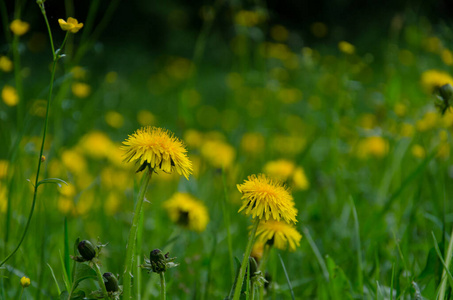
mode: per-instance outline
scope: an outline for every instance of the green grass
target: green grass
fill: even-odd
[[[448,28],[430,27],[423,21],[412,21],[410,13],[397,38],[391,34],[376,45],[375,53],[357,46],[354,54],[343,53],[336,48],[338,40],[299,47],[290,41],[278,43],[268,34],[273,22],[265,20],[252,28],[243,27],[221,18],[225,6],[215,6],[216,15],[233,33],[228,38],[219,35],[211,19],[206,19],[190,54],[179,54],[172,46],[151,55],[141,42],[129,46],[115,40],[97,48],[93,42],[102,42],[102,31],[108,30],[108,18],[96,24],[96,1],[83,30],[68,39],[68,56],[58,62],[43,163],[39,180],[56,177],[68,182],[73,191],[65,196],[66,187],[44,184],[39,187],[35,211],[23,243],[16,254],[0,269],[0,299],[17,299],[21,292],[20,277],[28,276],[32,285],[24,290],[22,299],[59,299],[59,291],[69,290],[74,276],[82,276],[82,270],[74,271],[72,244],[77,238],[109,244],[100,252],[101,271],[118,274],[122,284],[127,242],[140,178],[132,164],[123,164],[116,151],[129,134],[146,124],[167,128],[187,143],[188,153],[197,171],[188,180],[159,172],[154,175],[146,193],[136,252],[137,266],[155,247],[169,253],[180,266],[166,271],[167,299],[225,299],[230,291],[247,242],[251,220],[238,212],[241,196],[236,187],[250,175],[262,172],[267,162],[284,158],[303,168],[309,181],[309,189],[296,189],[291,178],[287,180],[299,212],[296,227],[303,237],[295,253],[272,248],[266,267],[272,279],[264,299],[312,299],[403,299],[420,297],[449,299],[452,287],[451,268],[453,207],[449,200],[452,194],[451,111],[442,118],[434,106],[434,96],[421,85],[421,74],[429,68],[451,72],[452,62],[442,58],[451,43],[451,32]],[[0,85],[22,86],[19,107],[0,104],[0,160],[8,162],[8,171],[4,174],[0,163],[0,261],[18,245],[30,211],[44,120],[42,112],[36,111],[36,99],[46,99],[49,89],[51,52],[46,35],[44,51],[34,53],[27,45],[35,31],[32,26],[30,32],[19,38],[21,71],[0,72]],[[161,204],[178,191],[191,193],[208,207],[210,221],[204,232],[192,232],[172,223]],[[159,275],[137,268],[132,291],[143,299],[158,298],[160,284]],[[227,159],[228,150],[217,150],[211,158],[206,144],[220,141],[232,147],[235,156],[223,166],[216,159]],[[86,98],[75,96],[71,89],[74,81],[90,84],[91,91]],[[78,285],[87,294],[98,289],[96,278],[89,278]],[[244,147],[244,138],[249,132],[260,135],[255,148]],[[55,19],[49,24],[59,46],[64,37]],[[105,122],[109,111],[121,113],[123,124]],[[137,117],[142,109],[151,112],[154,118],[145,122]],[[366,137],[380,136],[384,144],[365,144]],[[80,78],[70,71],[75,65],[84,67],[85,75]],[[102,132],[108,140],[86,140],[94,132]],[[34,4],[35,23],[43,22],[38,6]],[[415,145],[424,148],[424,157],[413,156]],[[15,43],[9,37],[3,44],[4,48]],[[13,60],[14,50],[8,47],[7,56]],[[189,137],[194,129],[201,140]],[[255,36],[256,30],[261,30],[264,35]],[[435,36],[440,44],[431,44]],[[397,111],[403,104],[406,112]],[[361,46],[360,39],[351,43]],[[433,112],[429,121],[426,112]]]

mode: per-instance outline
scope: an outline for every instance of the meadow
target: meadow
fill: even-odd
[[[366,46],[370,36],[348,40],[337,34],[332,24],[316,21],[301,32],[276,22],[265,6],[246,8],[219,2],[197,8],[198,31],[184,31],[179,23],[185,16],[179,9],[165,11],[172,38],[152,49],[134,32],[135,45],[103,36],[116,21],[120,1],[91,1],[83,15],[77,8],[77,2],[65,1],[64,10],[52,10],[53,1],[18,1],[13,8],[0,1],[3,34],[0,53],[0,299],[156,299],[223,299],[452,299],[451,261],[453,254],[452,155],[451,150],[453,118],[452,99],[453,33],[447,23],[435,23],[409,10],[390,19],[385,37],[375,38],[373,47]],[[120,287],[108,286],[110,276],[117,277]],[[235,282],[239,272],[244,278],[242,291]],[[140,144],[143,140],[154,145],[151,150]],[[248,249],[254,259],[248,264]],[[266,207],[271,213],[258,211]]]

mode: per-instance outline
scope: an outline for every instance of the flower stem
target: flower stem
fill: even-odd
[[[164,272],[161,272],[159,273],[160,277],[161,285],[160,298],[161,300],[165,300],[166,298],[166,285]]]
[[[18,244],[14,250],[0,263],[0,267],[8,261],[17,251],[20,247],[25,237],[29,227],[34,211],[38,191],[39,183],[39,177],[42,160],[41,160],[43,153],[48,123],[50,106],[55,76],[57,61],[58,63],[58,55],[57,57],[53,51],[53,63],[47,103],[46,113],[40,152],[38,159],[38,163],[35,181],[32,205],[30,211],[24,231]],[[49,33],[51,44],[53,50],[53,42],[49,24],[47,18],[45,11],[43,7],[40,8],[45,18]]]
[[[262,276],[265,276],[265,273],[267,262],[268,261],[271,248],[271,246],[266,244],[264,246],[263,254],[259,266],[258,270],[262,272],[260,273],[264,275]],[[264,299],[264,284],[260,287],[259,288],[260,292],[259,295],[259,299],[262,300]]]
[[[257,228],[260,222],[260,218],[256,218],[251,231],[244,255],[244,256],[239,272],[239,276],[238,276],[234,294],[233,300],[239,300],[246,269],[249,261],[249,257],[251,252],[253,243],[254,241]]]
[[[126,257],[124,274],[123,285],[123,299],[130,300],[132,291],[131,286],[132,273],[134,269],[134,264],[133,266],[135,250],[134,252],[137,236],[138,226],[140,218],[140,214],[144,200],[145,194],[146,191],[153,172],[153,170],[147,168],[145,171],[141,180],[139,192],[135,209],[134,216],[128,239]]]
[[[26,288],[22,287],[19,298],[17,299],[21,300],[22,298],[23,293],[25,289]]]
[[[103,294],[104,298],[104,299],[109,300],[108,292],[107,291],[105,285],[104,280],[99,267],[98,264],[94,263],[94,268],[97,275],[99,285]]]

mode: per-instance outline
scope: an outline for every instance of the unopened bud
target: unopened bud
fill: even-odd
[[[115,276],[115,275],[109,272],[103,274],[105,285],[107,292],[118,292],[120,289],[118,282],[118,280]]]
[[[31,282],[30,278],[28,278],[24,276],[24,277],[21,278],[20,283],[23,288],[29,287],[31,283]]]
[[[91,242],[87,240],[82,240],[78,245],[78,250],[80,254],[85,260],[90,261],[96,256],[96,251],[94,247],[91,243]]]

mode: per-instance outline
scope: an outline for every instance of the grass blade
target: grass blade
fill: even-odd
[[[288,275],[287,272],[285,265],[281,256],[279,252],[278,255],[279,258],[284,272],[287,282],[291,295],[292,300],[295,300],[295,297],[290,280]]]
[[[308,229],[305,227],[303,227],[303,231],[306,238],[315,255],[322,270],[324,276],[327,282],[329,281],[329,272],[328,272],[326,264],[322,256],[312,238],[310,234]]]
[[[51,265],[47,263],[48,266],[51,272],[53,278],[55,282],[58,293],[59,296],[61,293],[61,292],[58,282],[56,278],[53,270],[51,266],[49,266]]]

